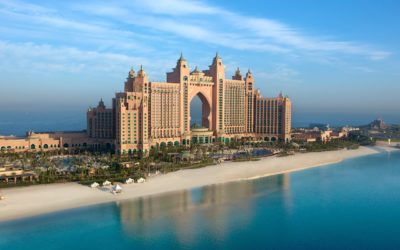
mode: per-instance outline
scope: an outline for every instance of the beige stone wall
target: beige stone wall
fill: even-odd
[[[60,150],[94,148],[99,148],[109,143],[110,147],[114,140],[107,139],[103,139],[89,138],[85,130],[78,132],[60,132],[38,133],[29,133],[26,137],[22,138],[12,137],[6,137],[0,138],[0,150],[4,151],[13,152],[23,152],[28,151],[32,152],[47,151]]]

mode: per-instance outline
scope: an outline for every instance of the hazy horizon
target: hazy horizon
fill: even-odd
[[[114,2],[90,1],[84,3],[80,1],[55,2],[46,0],[24,1],[0,0],[0,77],[0,134],[23,129],[14,126],[33,127],[38,123],[57,124],[57,119],[64,121],[63,126],[54,126],[55,131],[72,121],[69,127],[76,129],[84,124],[86,108],[96,105],[101,97],[109,107],[115,92],[123,91],[123,84],[131,67],[137,70],[142,64],[151,81],[164,81],[166,72],[174,68],[181,51],[188,62],[190,68],[207,69],[217,50],[226,66],[226,79],[230,77],[239,66],[244,74],[250,67],[255,79],[255,86],[261,89],[263,96],[276,97],[281,91],[292,99],[293,107],[293,123],[303,126],[311,122],[324,122],[334,124],[361,124],[381,116],[390,123],[399,123],[400,89],[399,53],[400,35],[398,30],[400,2],[392,0],[378,2],[356,0],[351,2],[323,1],[312,0],[306,4],[296,1],[263,1],[245,2],[193,0],[189,1],[139,1],[135,0]]]
[[[0,112],[0,117],[3,117],[0,121],[0,135],[10,135],[23,136],[26,132],[30,130],[38,132],[55,131],[74,131],[86,129],[86,114],[84,109],[80,111],[72,112],[70,111],[61,113],[56,111],[42,112]],[[352,126],[365,125],[377,118],[383,118],[388,124],[400,124],[400,119],[397,115],[360,114],[356,115],[352,114],[322,114],[310,113],[312,114],[294,112],[292,119],[292,127],[308,127],[310,123],[324,123],[329,124],[332,126],[343,126],[348,125]],[[191,118],[200,124],[200,112],[198,112]],[[198,107],[198,111],[200,111],[200,107]]]

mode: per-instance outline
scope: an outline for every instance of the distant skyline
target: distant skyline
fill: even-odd
[[[197,66],[206,70],[217,50],[226,64],[227,78],[232,75],[237,66],[244,72],[250,67],[257,85],[266,96],[277,96],[280,91],[292,98],[294,118],[298,114],[337,114],[361,116],[365,115],[397,117],[400,105],[399,92],[400,66],[399,53],[400,35],[398,30],[400,1],[308,1],[306,5],[298,1],[174,1],[16,1],[0,0],[0,114],[15,111],[51,113],[56,111],[81,113],[83,117],[87,107],[96,105],[101,96],[108,106],[114,93],[122,90],[124,82],[130,68],[138,69],[142,64],[151,81],[165,81],[165,72],[170,71],[182,51],[192,70]]]

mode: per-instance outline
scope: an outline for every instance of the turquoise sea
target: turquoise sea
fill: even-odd
[[[106,204],[76,209],[15,221],[0,223],[0,249],[185,249],[400,249],[400,152],[382,153],[348,160],[340,163],[304,171],[247,181],[211,186],[122,202]]]

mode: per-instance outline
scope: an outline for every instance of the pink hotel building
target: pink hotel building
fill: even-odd
[[[140,152],[146,152],[152,147],[170,145],[181,145],[223,143],[228,143],[232,141],[279,141],[288,142],[291,137],[291,102],[289,98],[281,95],[275,98],[265,98],[261,96],[260,91],[254,89],[254,79],[250,70],[243,76],[238,68],[231,80],[225,77],[225,68],[221,59],[217,53],[208,69],[201,71],[196,68],[191,71],[186,60],[181,56],[172,72],[167,73],[167,82],[151,82],[142,67],[137,73],[132,68],[124,85],[124,91],[116,94],[112,101],[112,107],[107,108],[101,100],[96,108],[89,108],[87,115],[87,130],[79,132],[41,133],[30,133],[26,138],[0,137],[0,149],[5,150],[48,150],[62,148],[100,148],[105,147],[112,148],[119,154],[126,154]],[[202,119],[201,126],[191,126],[190,103],[195,96],[199,97],[202,102]]]

